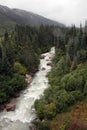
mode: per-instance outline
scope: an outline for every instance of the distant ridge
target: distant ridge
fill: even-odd
[[[9,28],[13,27],[15,23],[16,24],[28,25],[37,26],[38,26],[42,24],[45,25],[50,25],[61,26],[59,27],[64,26],[63,24],[52,20],[46,18],[31,12],[23,10],[17,9],[13,9],[9,8],[6,6],[0,5],[0,27],[3,32],[3,30],[4,28],[8,30],[10,30]]]
[[[23,10],[17,9],[11,9],[6,6],[4,6],[0,5],[0,15],[3,15],[5,19],[6,17],[7,21],[8,19],[17,23],[22,24],[38,25],[42,24],[45,25],[55,25],[62,26],[64,25],[60,23],[52,20],[50,20],[46,18],[39,15],[35,14],[34,13]]]

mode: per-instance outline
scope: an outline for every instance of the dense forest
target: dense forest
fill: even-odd
[[[42,25],[39,27],[24,26],[16,25],[14,31],[12,31],[12,33],[5,32],[4,36],[0,38],[0,104],[5,103],[10,98],[14,96],[16,92],[18,92],[23,89],[27,87],[27,85],[25,81],[25,74],[30,74],[32,77],[37,70],[38,70],[38,66],[40,61],[40,54],[49,50],[51,46],[53,46],[54,35],[53,32],[54,28],[52,25],[51,27]]]
[[[55,56],[53,59],[53,66],[51,71],[48,75],[49,82],[50,86],[46,89],[43,96],[39,99],[35,101],[35,105],[36,113],[38,117],[40,120],[34,122],[38,130],[87,130],[87,81],[87,27],[84,28],[83,29],[81,25],[79,29],[74,26],[70,27],[61,29],[61,33],[58,35],[56,44],[55,45],[56,49]]]
[[[15,93],[19,92],[27,87],[27,85],[25,79],[25,74],[30,74],[32,77],[38,69],[38,66],[40,62],[40,57],[41,53],[49,51],[49,49],[53,46],[55,46],[55,55],[52,61],[52,69],[50,73],[48,74],[49,84],[50,84],[48,88],[44,91],[44,94],[40,99],[36,100],[34,105],[35,107],[38,120],[37,120],[33,122],[37,128],[37,130],[75,130],[74,127],[77,130],[87,130],[87,74],[87,27],[84,28],[83,29],[81,25],[79,29],[74,26],[70,27],[61,27],[61,28],[54,26],[45,26],[41,25],[40,27],[36,27],[16,25],[14,30],[11,33],[5,32],[4,36],[0,38],[0,105],[4,103],[12,97],[14,97]],[[82,114],[80,111],[83,109]],[[78,119],[79,117],[80,121]]]

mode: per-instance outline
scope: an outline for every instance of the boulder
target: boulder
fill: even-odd
[[[26,74],[25,79],[27,84],[30,84],[32,82],[32,78],[31,75]]]
[[[46,59],[46,61],[49,61],[49,59]]]
[[[43,70],[45,70],[44,66],[42,69]]]
[[[10,103],[6,105],[6,110],[9,111],[14,111],[16,107],[17,106],[13,103]]]
[[[36,130],[36,126],[33,124],[32,123],[29,127],[30,130]]]
[[[48,77],[48,74],[46,74],[46,77]]]
[[[52,57],[50,55],[49,59],[52,60]]]
[[[15,93],[14,96],[16,98],[20,96],[20,93]]]
[[[4,105],[0,105],[0,111],[3,111],[5,109],[5,105],[3,104]]]
[[[40,58],[43,59],[45,58],[45,55],[42,54]]]
[[[52,63],[50,62],[46,64],[49,66],[52,66]]]

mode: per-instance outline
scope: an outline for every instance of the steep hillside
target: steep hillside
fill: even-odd
[[[82,27],[78,28],[74,26],[70,28],[65,28],[65,30],[61,30],[64,32],[64,35],[60,35],[60,36],[56,45],[55,58],[54,56],[52,67],[53,67],[51,71],[48,75],[49,82],[50,86],[45,90],[43,96],[39,99],[35,101],[35,105],[36,113],[39,119],[38,121],[34,122],[38,130],[42,130],[41,127],[45,130],[87,130],[87,35],[86,28],[87,26],[85,26],[85,31],[83,31]]]

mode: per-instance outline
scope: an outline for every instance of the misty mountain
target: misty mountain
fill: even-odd
[[[0,5],[0,28],[2,31],[3,33],[3,30],[7,29],[9,31],[13,28],[15,24],[27,25],[38,26],[42,24],[45,25],[53,25],[60,26],[64,26],[64,25],[58,22],[51,20],[50,20],[46,18],[31,12],[29,12],[24,10],[16,9],[7,8],[9,7]]]
[[[48,25],[54,25],[63,26],[63,24],[57,22],[52,20],[50,20],[46,18],[39,15],[35,14],[34,13],[23,10],[17,9],[11,9],[5,6],[0,5],[0,19],[3,20],[7,20],[8,21],[9,20],[15,22],[19,24],[28,25],[26,24],[35,25],[41,25],[39,24]]]

